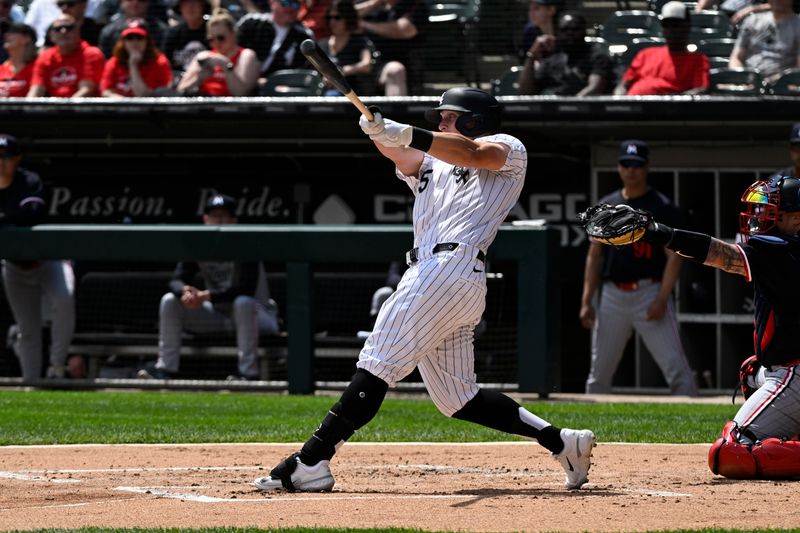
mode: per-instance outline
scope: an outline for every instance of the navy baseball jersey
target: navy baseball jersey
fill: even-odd
[[[653,245],[643,241],[639,241],[630,246],[618,247],[604,247],[603,258],[602,279],[618,282],[631,282],[643,279],[661,280],[666,263],[666,257],[663,247]],[[621,189],[601,198],[600,202],[615,205],[626,204],[636,209],[643,209],[653,214],[656,221],[661,222],[672,227],[679,226],[679,212],[666,196],[651,187],[642,197],[626,199],[622,196]]]
[[[28,226],[38,223],[44,214],[45,202],[43,195],[43,189],[41,181],[37,174],[18,167],[14,178],[9,187],[0,190],[0,225],[11,225]]]
[[[800,360],[800,338],[797,333],[800,326],[800,276],[800,237],[783,235],[761,235],[751,237],[747,243],[739,245],[745,258],[748,281],[753,281],[755,313],[754,349],[762,365],[767,366],[780,365]]]

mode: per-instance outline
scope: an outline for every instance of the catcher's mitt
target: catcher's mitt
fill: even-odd
[[[647,228],[653,220],[652,214],[646,211],[635,209],[623,203],[615,206],[608,204],[598,204],[580,214],[580,220],[589,236],[599,242],[616,246],[629,245],[641,239],[645,234]]]

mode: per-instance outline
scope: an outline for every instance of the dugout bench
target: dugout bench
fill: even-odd
[[[365,262],[390,262],[412,245],[411,227],[386,225],[378,226],[233,225],[223,226],[189,225],[99,225],[41,225],[30,228],[16,227],[0,227],[0,247],[5,258],[15,260],[58,259],[124,261],[238,260],[282,261],[286,266],[286,317],[289,335],[286,340],[288,389],[290,393],[309,393],[314,391],[314,332],[313,265],[334,262],[350,266]],[[520,392],[536,392],[543,396],[558,389],[560,370],[560,305],[558,275],[558,232],[542,225],[502,226],[490,251],[491,258],[516,262],[516,325],[517,383]]]

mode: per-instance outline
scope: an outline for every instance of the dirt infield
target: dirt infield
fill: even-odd
[[[800,523],[796,508],[797,482],[733,482],[712,476],[706,466],[706,445],[651,445],[599,444],[588,484],[582,491],[565,491],[561,469],[540,446],[532,443],[479,444],[353,444],[344,446],[335,460],[336,487],[331,494],[285,494],[266,496],[252,489],[251,481],[297,447],[293,445],[225,445],[0,447],[0,529],[100,527],[193,527],[222,526],[287,527],[291,526],[404,527],[453,531],[627,531],[711,527],[797,527]]]

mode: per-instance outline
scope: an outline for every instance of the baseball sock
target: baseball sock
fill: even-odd
[[[300,453],[300,459],[305,465],[312,466],[323,460],[330,460],[336,452],[337,448],[353,435],[355,431],[367,424],[377,413],[388,389],[388,384],[381,379],[362,369],[358,369],[340,399],[330,410],[328,414],[309,440],[303,446]]]
[[[544,447],[553,453],[560,453],[563,449],[564,444],[560,436],[560,429],[550,424],[521,407],[518,403],[509,397],[496,391],[480,389],[478,393],[458,411],[453,414],[453,418],[465,420],[508,433],[534,438]]]

